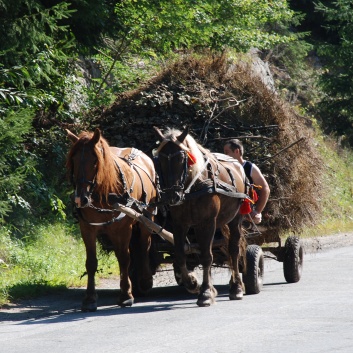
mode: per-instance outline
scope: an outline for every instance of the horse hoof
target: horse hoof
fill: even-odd
[[[134,298],[132,297],[127,297],[124,299],[125,298],[120,298],[118,302],[118,305],[122,307],[131,307],[134,303]]]
[[[214,290],[210,289],[208,289],[198,295],[197,305],[200,307],[206,307],[210,306],[215,303],[215,294]]]
[[[126,300],[122,302],[120,302],[119,306],[124,307],[131,307],[134,303],[134,299],[129,299],[127,300]]]
[[[97,304],[96,302],[92,302],[88,303],[87,302],[83,302],[81,307],[81,311],[84,312],[95,312],[97,309]]]
[[[239,294],[237,294],[233,295],[235,294],[230,294],[229,297],[230,300],[242,300],[243,298],[243,293]]]
[[[185,286],[187,290],[190,294],[198,294],[200,291],[200,285],[197,283],[193,283],[190,285],[185,285]]]
[[[192,294],[196,294],[200,293],[200,285],[198,282],[197,278],[193,273],[189,273],[189,275],[188,279],[186,283],[183,283],[188,292]]]
[[[197,301],[197,305],[200,307],[208,307],[212,305],[213,303],[209,300],[205,300],[205,301],[198,299]]]
[[[238,285],[231,285],[231,287],[229,295],[229,299],[232,300],[242,300],[243,298],[244,293],[242,287]]]

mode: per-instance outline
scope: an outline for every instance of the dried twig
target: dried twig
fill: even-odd
[[[271,159],[277,156],[281,153],[290,148],[296,144],[297,144],[305,139],[303,136],[302,138],[301,138],[289,145],[282,149],[278,152],[271,156],[263,158],[263,160],[266,160]]]
[[[221,137],[215,138],[209,141],[223,140],[240,139],[262,139],[266,140],[271,141],[274,139],[265,136],[259,135],[240,135],[242,136],[230,137]]]

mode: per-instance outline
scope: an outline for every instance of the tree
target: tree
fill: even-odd
[[[231,48],[241,52],[247,52],[252,46],[261,49],[270,48],[281,43],[286,43],[297,40],[297,35],[289,31],[283,31],[283,27],[289,25],[293,19],[294,12],[288,8],[286,1],[228,0],[164,0],[160,1],[152,0],[124,0],[117,3],[115,8],[117,25],[114,37],[107,41],[109,45],[100,49],[104,54],[100,62],[102,66],[108,62],[104,79],[97,88],[97,94],[102,94],[102,88],[118,63],[123,64],[133,57],[146,58],[165,56],[181,51],[210,49],[215,53]]]
[[[32,168],[33,164],[31,158],[27,158],[23,144],[25,134],[29,133],[31,126],[31,119],[27,118],[32,114],[28,111],[22,110],[21,113],[8,112],[5,117],[0,118],[0,200],[0,223],[3,223],[5,218],[10,212],[15,205],[21,204],[26,208],[28,204],[21,194],[21,186],[24,184],[27,170]]]
[[[68,65],[72,49],[69,32],[65,26],[58,24],[61,20],[68,17],[72,11],[68,9],[68,4],[62,3],[45,9],[39,1],[33,0],[0,0],[0,115],[0,222],[8,220],[12,210],[17,209],[16,215],[35,210],[33,206],[36,199],[40,198],[41,190],[50,189],[41,177],[38,164],[39,158],[35,150],[29,150],[27,141],[33,141],[33,120],[37,111],[58,103],[65,89],[62,84],[68,71]],[[42,209],[51,205],[48,198],[42,205]]]
[[[329,39],[320,46],[318,52],[321,56],[324,64],[322,75],[319,82],[325,95],[319,106],[320,116],[324,130],[328,133],[332,132],[337,135],[342,137],[348,144],[353,145],[353,88],[352,84],[353,78],[352,51],[353,53],[353,3],[349,0],[339,0],[331,3],[330,6],[319,3],[315,9],[323,13],[325,20],[324,26],[330,34]]]
[[[244,52],[252,47],[267,48],[279,43],[291,40],[294,37],[281,35],[276,30],[276,24],[283,22],[289,22],[294,14],[288,7],[286,1],[279,1],[271,2],[267,1],[245,0],[238,1],[230,0],[195,0],[191,1],[179,0],[170,1],[166,0],[161,1],[149,0],[126,0],[116,3],[116,13],[120,25],[119,36],[123,47],[129,47],[130,51],[141,54],[151,49],[158,52],[164,53],[174,50],[197,48],[210,48],[216,50],[221,50],[228,46]]]

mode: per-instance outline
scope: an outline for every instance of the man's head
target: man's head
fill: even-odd
[[[224,153],[233,157],[235,157],[235,154],[237,154],[241,157],[242,157],[244,152],[244,148],[241,142],[237,139],[229,139],[224,145]]]

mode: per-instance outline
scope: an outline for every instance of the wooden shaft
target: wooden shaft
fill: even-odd
[[[136,211],[131,208],[118,203],[113,204],[113,208],[142,223],[154,232],[169,242],[174,245],[174,241],[173,234],[164,229],[160,226],[149,219],[140,213]]]

